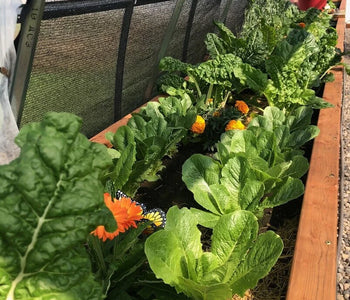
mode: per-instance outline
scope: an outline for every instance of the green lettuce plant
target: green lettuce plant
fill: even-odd
[[[160,98],[158,102],[151,102],[137,114],[133,114],[127,125],[119,128],[115,134],[111,134],[107,136],[119,154],[114,160],[114,166],[109,174],[109,176],[113,182],[115,187],[130,196],[134,196],[141,183],[145,180],[150,181],[155,181],[159,179],[157,173],[163,168],[162,159],[166,155],[170,156],[177,151],[176,145],[186,136],[188,130],[195,120],[196,113],[192,105],[191,99],[187,97],[181,99],[174,97]]]
[[[204,300],[208,299],[226,300],[232,298],[233,294],[243,295],[246,290],[255,286],[259,279],[267,275],[271,268],[276,262],[282,251],[283,243],[280,237],[271,231],[258,235],[258,224],[254,215],[247,211],[237,211],[220,217],[214,228],[211,238],[211,250],[206,252],[202,251],[201,234],[197,226],[198,222],[189,209],[173,207],[168,210],[166,229],[157,232],[148,238],[145,244],[145,252],[151,268],[157,277],[175,288],[178,293],[183,293],[192,299]]]
[[[92,143],[80,133],[81,119],[68,113],[48,113],[41,123],[32,123],[22,128],[15,141],[21,148],[21,155],[8,165],[0,166],[0,299],[102,299],[102,288],[94,279],[89,258],[84,246],[87,236],[98,225],[103,224],[112,230],[116,225],[113,217],[103,203],[104,175],[112,162],[104,146]]]
[[[220,215],[227,214],[236,210],[248,210],[260,216],[265,208],[270,208],[281,205],[302,195],[304,191],[303,183],[299,178],[305,174],[308,168],[308,162],[300,148],[303,144],[317,136],[319,131],[317,127],[310,124],[312,109],[305,107],[298,108],[293,115],[286,117],[284,113],[275,107],[266,107],[263,116],[258,116],[253,119],[246,130],[235,130],[229,131],[222,135],[221,140],[217,145],[217,153],[212,157],[199,154],[192,155],[184,164],[182,171],[182,178],[188,188],[194,195],[194,199],[202,206],[212,214],[193,209],[193,211],[202,216],[202,224],[209,227],[213,226]]]

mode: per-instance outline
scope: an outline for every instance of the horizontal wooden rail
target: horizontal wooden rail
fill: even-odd
[[[343,93],[343,68],[337,68],[333,73],[336,81],[325,84],[323,98],[335,107],[321,110],[318,122],[320,133],[314,142],[299,225],[292,267],[287,296],[287,300],[336,300],[337,234],[338,209],[339,174],[341,109]],[[343,50],[345,25],[345,18],[340,18],[337,23],[338,41],[337,47]],[[340,9],[344,11],[346,1],[342,0]]]

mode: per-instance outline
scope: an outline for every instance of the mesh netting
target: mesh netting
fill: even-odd
[[[118,51],[119,37],[123,14],[123,10],[110,11],[48,20],[42,22],[24,109],[21,125],[31,121],[39,121],[47,111],[65,111],[75,113],[83,118],[83,132],[88,135],[92,135],[110,124],[113,119],[116,64],[116,59]]]
[[[90,137],[96,134],[114,122],[114,108],[116,65],[124,9],[43,20],[42,22],[22,118],[21,126],[29,122],[41,120],[44,114],[49,111],[65,111],[74,113],[83,118],[83,133]],[[122,102],[121,104],[122,116],[144,103],[143,97],[146,87],[152,75],[152,68],[156,60],[164,33],[171,17],[176,1],[174,0],[160,3],[136,6],[133,13],[126,52]],[[187,58],[188,62],[195,63],[200,62],[204,56],[205,50],[204,40],[206,33],[214,30],[213,20],[218,20],[223,1],[217,0],[201,0],[198,4],[194,19]],[[181,59],[188,17],[192,1],[187,0],[182,11],[172,40],[166,54]],[[243,17],[234,13],[238,17],[230,19],[230,23],[238,26]],[[47,2],[55,2],[61,0],[47,0]],[[246,1],[240,1],[241,8]]]

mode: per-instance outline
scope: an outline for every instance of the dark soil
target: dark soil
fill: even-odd
[[[162,162],[165,166],[164,170],[159,173],[160,180],[153,182],[144,182],[139,189],[135,197],[136,201],[143,203],[149,208],[161,208],[166,212],[171,206],[176,205],[180,207],[194,207],[201,208],[193,199],[193,195],[186,187],[181,177],[182,175],[182,166],[189,157],[194,154],[203,152],[202,146],[198,143],[190,143],[185,146],[180,144],[178,151],[173,158],[165,157]]]

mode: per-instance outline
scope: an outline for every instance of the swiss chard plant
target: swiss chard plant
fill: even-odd
[[[332,76],[327,73],[333,67],[339,65],[342,53],[336,48],[337,36],[336,30],[330,24],[331,16],[327,10],[323,11],[312,9],[302,13],[288,1],[282,0],[280,1],[252,1],[247,9],[245,21],[238,38],[226,27],[221,23],[215,23],[219,31],[219,36],[209,32],[206,41],[207,49],[213,59],[221,55],[233,54],[251,66],[249,72],[250,78],[254,80],[254,85],[249,81],[243,81],[250,89],[265,96],[269,105],[291,109],[296,106],[309,105],[315,108],[323,108],[330,107],[329,103],[318,97],[312,87],[318,87],[322,81]],[[263,77],[257,72],[258,70],[268,76],[269,80],[267,85],[262,83],[257,77]],[[248,77],[244,68],[241,74],[235,74],[239,80],[240,76]],[[345,70],[349,69],[345,64]]]
[[[233,90],[239,93],[248,88],[259,91],[264,90],[267,85],[267,75],[257,69],[252,67],[248,64],[243,62],[241,58],[231,53],[218,55],[214,58],[204,62],[195,66],[190,65],[185,68],[180,61],[172,58],[166,57],[161,61],[161,67],[163,71],[174,72],[174,66],[179,66],[179,69],[186,74],[187,82],[180,87],[176,87],[163,86],[165,92],[174,95],[174,88],[181,95],[179,91],[183,90],[191,96],[192,101],[196,106],[198,111],[207,112],[211,112],[224,107],[231,95]]]
[[[145,244],[145,252],[151,268],[157,277],[175,288],[178,293],[183,293],[192,299],[201,300],[207,300],[211,299],[224,300],[231,299],[233,294],[243,295],[246,290],[255,286],[259,279],[267,275],[271,268],[276,262],[283,249],[283,244],[281,238],[271,231],[258,235],[258,223],[254,215],[247,211],[237,211],[220,217],[214,228],[211,238],[211,250],[206,252],[202,251],[201,234],[197,227],[198,221],[188,208],[171,207],[168,212],[165,229],[157,232],[148,238]]]
[[[92,143],[80,133],[81,119],[68,113],[49,113],[41,123],[32,123],[23,127],[15,141],[21,148],[21,155],[8,165],[0,166],[0,299],[18,299],[102,299],[102,288],[94,279],[89,258],[84,246],[87,236],[98,224],[106,224],[107,228],[116,227],[114,219],[103,203],[104,176],[112,161],[104,146]]]

